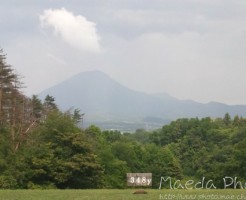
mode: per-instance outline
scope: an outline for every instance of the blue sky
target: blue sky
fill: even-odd
[[[29,0],[12,0],[6,1],[0,0],[0,45],[7,54],[7,61],[24,77],[23,81],[27,87],[22,90],[28,95],[35,94],[81,72],[91,70],[101,70],[129,88],[148,93],[160,93],[164,92],[180,99],[191,99],[201,102],[217,101],[229,104],[246,104],[246,93],[244,92],[246,84],[246,55],[246,0],[240,0],[109,0],[82,0],[78,1],[72,0],[68,1],[62,0],[41,0],[37,1]]]

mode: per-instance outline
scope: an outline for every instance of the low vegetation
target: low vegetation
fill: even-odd
[[[27,200],[63,200],[137,200],[141,199],[156,200],[160,200],[164,199],[175,200],[179,199],[188,200],[194,199],[195,200],[205,200],[210,199],[223,200],[228,199],[233,200],[242,199],[246,199],[246,190],[184,190],[146,190],[148,194],[133,194],[135,190],[104,190],[98,189],[100,190],[13,190],[4,190],[0,191],[0,200]]]

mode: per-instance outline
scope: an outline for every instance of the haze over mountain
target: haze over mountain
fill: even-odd
[[[81,112],[86,114],[86,119],[90,121],[104,121],[121,122],[125,121],[132,122],[148,122],[163,123],[167,120],[172,120],[183,117],[223,117],[227,112],[232,116],[238,115],[241,116],[246,116],[246,105],[235,105],[233,106],[215,102],[211,102],[206,104],[200,103],[190,100],[179,100],[166,94],[148,94],[132,90],[120,84],[101,71],[87,71],[79,74],[69,79],[64,81],[59,84],[44,91],[39,95],[42,99],[48,94],[55,97],[57,105],[63,110],[66,110],[72,107],[75,108],[79,108]]]

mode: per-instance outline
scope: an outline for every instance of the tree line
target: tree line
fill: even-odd
[[[177,119],[157,130],[151,131],[140,129],[133,133],[122,133],[118,131],[111,131],[103,130],[93,125],[85,129],[80,128],[79,124],[83,116],[78,109],[70,110],[63,112],[56,105],[54,97],[47,95],[45,99],[41,101],[35,94],[30,98],[25,96],[21,91],[22,86],[20,78],[12,67],[6,63],[6,57],[1,49],[0,56],[0,188],[5,189],[66,188],[126,188],[126,173],[153,173],[153,188],[158,188],[161,177],[170,177],[174,180],[184,181],[190,179],[199,180],[203,177],[213,180],[218,187],[223,187],[222,179],[224,176],[237,177],[242,181],[246,182],[246,119],[238,116],[232,118],[228,113],[222,118],[213,119],[209,118],[189,118]]]

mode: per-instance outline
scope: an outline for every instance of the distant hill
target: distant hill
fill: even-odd
[[[63,82],[42,92],[39,96],[43,98],[48,94],[54,96],[58,105],[63,110],[67,110],[72,107],[75,108],[79,108],[85,115],[85,119],[92,122],[113,122],[117,123],[119,122],[126,123],[141,122],[145,124],[148,123],[152,123],[162,124],[175,119],[185,117],[205,117],[209,116],[213,118],[218,117],[223,117],[228,112],[232,117],[236,115],[242,116],[246,116],[246,105],[236,105],[232,106],[215,102],[211,102],[206,104],[200,103],[190,100],[179,100],[166,94],[156,94],[152,95],[130,89],[120,84],[101,71],[87,71],[79,74]]]

